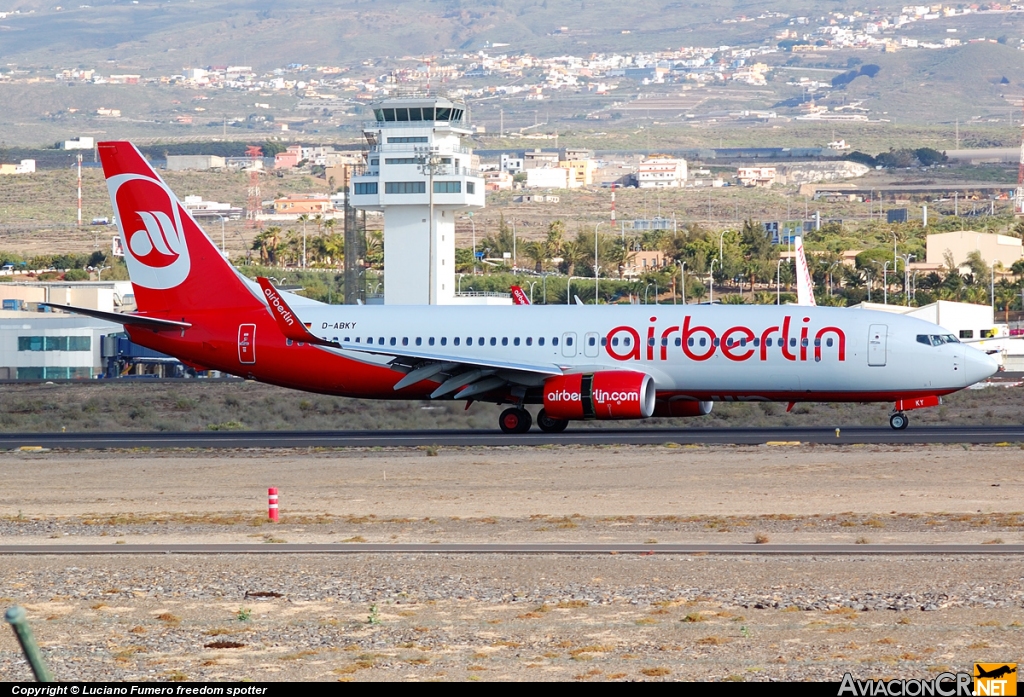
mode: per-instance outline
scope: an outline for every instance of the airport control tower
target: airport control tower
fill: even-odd
[[[471,150],[462,146],[462,137],[472,132],[465,118],[465,105],[439,97],[389,98],[372,106],[376,120],[364,125],[364,134],[370,146],[365,171],[351,180],[351,204],[356,209],[382,211],[384,216],[385,304],[451,304],[456,302],[455,253],[455,220],[458,210],[484,207],[484,180],[470,168]]]

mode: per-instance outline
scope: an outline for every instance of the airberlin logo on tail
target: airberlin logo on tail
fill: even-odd
[[[179,205],[173,196],[160,181],[139,174],[127,174],[109,177],[108,184],[116,210],[132,281],[144,287],[155,289],[170,289],[182,283],[189,274],[190,262]]]
[[[278,314],[282,320],[289,326],[293,325],[295,320],[293,315],[277,294],[270,288],[264,287],[264,293],[270,304]]]

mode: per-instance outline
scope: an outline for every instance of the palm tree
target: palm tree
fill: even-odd
[[[543,270],[543,264],[547,258],[545,252],[545,244],[532,241],[523,245],[523,254],[529,259],[534,262],[536,272],[540,274]]]

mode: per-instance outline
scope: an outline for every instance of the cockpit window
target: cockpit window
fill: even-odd
[[[959,340],[953,334],[946,334],[944,335],[917,335],[917,342],[927,345],[938,346],[948,343],[959,343]]]

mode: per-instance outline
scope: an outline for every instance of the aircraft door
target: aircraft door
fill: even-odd
[[[238,355],[240,364],[255,364],[256,360],[255,355],[255,340],[256,324],[239,324],[238,341]]]
[[[588,357],[598,357],[600,345],[600,338],[598,333],[594,332],[588,332],[584,338],[584,346],[583,344],[584,355]]]
[[[886,366],[887,337],[887,325],[870,325],[869,330],[868,357],[868,366]]]
[[[562,335],[562,355],[565,357],[575,357],[577,354],[576,337],[576,333],[572,332],[567,332]]]

